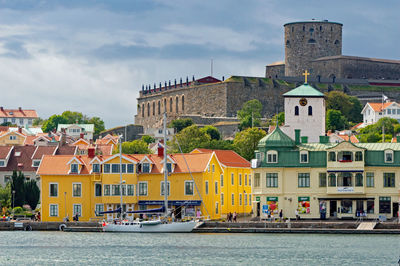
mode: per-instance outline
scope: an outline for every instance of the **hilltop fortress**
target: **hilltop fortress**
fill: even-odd
[[[266,77],[253,77],[233,76],[225,80],[219,80],[213,77],[207,77],[190,81],[186,77],[186,82],[180,81],[159,83],[159,86],[143,85],[137,101],[137,114],[135,118],[135,123],[141,125],[146,129],[161,127],[162,113],[166,110],[169,121],[178,118],[191,118],[197,124],[235,124],[237,112],[247,100],[258,99],[263,105],[262,116],[267,118],[283,110],[283,99],[282,94],[303,83],[302,73],[306,70],[310,71],[309,84],[323,92],[334,90],[339,90],[351,95],[356,96],[362,101],[380,101],[382,92],[391,99],[400,101],[400,60],[392,60],[368,58],[342,55],[342,24],[335,22],[310,20],[310,21],[288,23],[284,25],[285,33],[285,61],[266,65]]]

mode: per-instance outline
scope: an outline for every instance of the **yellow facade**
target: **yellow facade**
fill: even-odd
[[[0,146],[15,146],[13,145],[19,146],[24,145],[25,140],[26,138],[23,134],[16,132],[8,132],[0,136]]]

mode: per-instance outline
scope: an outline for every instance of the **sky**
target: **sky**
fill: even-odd
[[[78,111],[90,116],[98,116],[104,120],[107,128],[134,123],[138,96],[143,84],[151,84],[194,76],[198,78],[210,75],[210,63],[213,59],[213,75],[219,79],[233,75],[264,76],[265,65],[284,59],[283,23],[315,19],[325,19],[343,23],[343,55],[350,55],[400,60],[400,31],[399,0],[374,1],[370,0],[301,1],[267,0],[107,0],[100,1],[82,0],[0,0],[0,107],[11,108],[35,109],[41,118],[47,118],[54,114],[61,114],[64,110]]]

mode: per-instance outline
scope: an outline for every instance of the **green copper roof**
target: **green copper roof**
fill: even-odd
[[[285,97],[324,97],[324,94],[319,91],[306,83],[282,95]]]
[[[281,147],[293,147],[295,146],[295,142],[288,136],[277,126],[274,131],[266,136],[260,140],[258,146],[262,146]]]

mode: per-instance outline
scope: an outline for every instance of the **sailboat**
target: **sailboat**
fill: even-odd
[[[191,232],[201,222],[193,220],[182,222],[168,221],[168,195],[167,191],[168,177],[166,141],[166,113],[164,113],[163,123],[164,143],[165,147],[163,152],[164,162],[163,166],[164,172],[164,204],[161,208],[137,211],[129,211],[125,213],[156,214],[164,214],[165,219],[158,218],[157,220],[141,221],[137,219],[133,221],[126,220],[116,221],[112,223],[103,222],[102,227],[104,232],[127,232],[150,233],[154,232],[163,233],[172,233]],[[121,203],[119,208],[115,210],[101,212],[101,214],[112,213],[120,213],[121,219],[123,214],[122,205],[122,192],[121,194]],[[122,156],[121,144],[120,146],[120,165]],[[120,182],[122,185],[122,171],[120,174]]]

